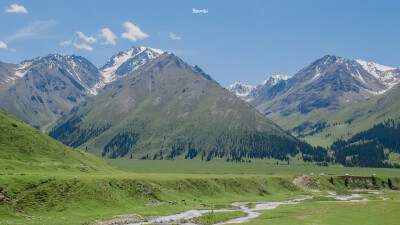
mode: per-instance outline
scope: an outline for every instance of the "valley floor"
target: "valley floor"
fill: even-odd
[[[314,173],[316,175],[322,173],[327,176],[332,175],[341,176],[345,174],[363,176],[370,176],[373,174],[380,176],[400,176],[400,169],[384,168],[352,167],[345,167],[337,165],[327,167],[323,166],[316,166],[312,162],[308,165],[301,161],[302,164],[290,164],[288,165],[286,161],[274,160],[272,159],[268,161],[266,159],[260,160],[253,160],[252,163],[243,163],[227,162],[223,160],[217,160],[206,162],[198,160],[146,160],[124,159],[109,159],[108,162],[117,165],[122,169],[130,172],[139,173],[157,173],[180,174],[231,174],[284,175],[293,175]]]
[[[283,201],[313,195],[313,199],[305,200],[298,204],[283,205],[271,210],[261,210],[261,216],[251,220],[249,224],[341,224],[345,223],[368,224],[392,224],[400,219],[397,213],[400,209],[400,193],[392,189],[400,187],[399,169],[348,168],[284,165],[262,165],[257,163],[239,164],[218,162],[164,161],[131,161],[133,165],[130,172],[98,173],[37,173],[15,174],[7,172],[0,175],[0,224],[110,224],[114,221],[123,222],[145,221],[160,216],[178,213],[194,209],[236,209],[229,204],[233,202]],[[202,224],[211,224],[243,216],[243,214],[233,213],[220,214],[216,212],[212,214],[205,214],[196,221]],[[344,196],[360,192],[370,201],[344,202],[325,197],[330,191]],[[127,169],[128,162],[120,161],[121,167]],[[362,192],[367,189],[371,192],[378,190],[379,194]],[[294,176],[298,177],[296,184],[292,183]],[[346,180],[344,173],[352,175]],[[377,173],[374,180],[370,173]],[[210,174],[212,168],[216,173]],[[310,170],[315,174],[311,177]],[[324,177],[318,174],[324,172]],[[389,178],[392,190],[389,186]]]

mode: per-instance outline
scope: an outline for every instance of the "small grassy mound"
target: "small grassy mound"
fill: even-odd
[[[246,216],[246,213],[239,211],[235,211],[233,212],[214,212],[206,213],[199,217],[194,218],[194,222],[197,224],[209,225],[214,224],[221,222],[230,220],[232,219]]]

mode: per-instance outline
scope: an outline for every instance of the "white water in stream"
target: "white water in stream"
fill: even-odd
[[[239,209],[235,209],[231,210],[227,209],[209,210],[190,210],[177,214],[165,216],[158,217],[150,220],[146,222],[134,223],[128,224],[130,225],[153,224],[175,224],[180,221],[184,219],[185,220],[189,220],[202,215],[206,213],[213,212],[215,213],[220,212],[226,212],[241,211],[247,214],[245,217],[236,218],[231,220],[219,223],[217,224],[224,224],[243,223],[248,222],[252,219],[256,218],[262,214],[256,210],[265,210],[274,209],[279,206],[285,204],[297,204],[306,199],[312,199],[312,196],[307,196],[307,197],[290,200],[286,201],[276,202],[236,202],[231,204],[232,206],[239,207]],[[251,209],[246,206],[250,204],[256,204]],[[191,223],[184,223],[187,224],[193,224]]]
[[[260,216],[262,214],[257,210],[267,210],[274,209],[281,205],[286,204],[297,204],[304,200],[313,198],[313,196],[306,196],[306,197],[289,200],[285,201],[275,202],[235,202],[230,205],[239,208],[237,209],[227,209],[205,210],[190,210],[177,214],[157,217],[145,222],[135,223],[131,223],[127,225],[155,224],[186,224],[190,225],[195,223],[183,223],[183,221],[189,221],[206,213],[215,212],[213,213],[224,212],[229,212],[240,211],[246,213],[246,216],[222,222],[216,224],[234,224],[245,223],[250,221]],[[329,197],[342,202],[364,202],[369,200],[361,197],[364,197],[360,194],[353,194],[346,196],[340,196],[333,192],[329,192],[325,197]],[[382,200],[386,200],[389,198],[383,198],[382,196]],[[381,194],[380,192],[375,194]]]

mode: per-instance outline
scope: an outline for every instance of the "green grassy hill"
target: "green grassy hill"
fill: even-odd
[[[63,172],[107,172],[118,171],[115,167],[99,158],[89,154],[68,147],[37,130],[7,114],[0,110],[0,173],[19,173],[50,172],[54,173]]]

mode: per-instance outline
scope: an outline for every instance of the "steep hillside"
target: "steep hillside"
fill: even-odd
[[[220,86],[199,68],[190,66],[172,54],[164,54],[108,85],[95,97],[85,102],[75,109],[75,114],[59,124],[50,132],[51,136],[72,147],[80,147],[98,155],[112,158],[123,157],[150,159],[197,158],[207,161],[216,158],[223,158],[230,161],[240,161],[249,158],[269,158],[286,159],[290,155],[294,156],[301,151],[305,157],[310,154],[308,159],[313,159],[321,161],[326,159],[326,151],[314,149],[289,135],[245,102],[237,98],[228,91]]]
[[[315,110],[305,115],[293,114],[286,117],[275,115],[271,118],[275,121],[281,121],[280,123],[282,127],[288,129],[294,135],[302,138],[315,145],[328,146],[338,139],[346,140],[359,132],[370,129],[375,125],[384,122],[389,119],[394,119],[396,120],[400,118],[400,111],[398,110],[400,107],[400,85],[398,84],[385,93],[354,103],[346,105],[335,111],[331,111],[324,109]]]
[[[29,61],[25,61],[21,63],[15,68],[9,71],[10,75],[7,83],[1,82],[5,87],[0,98],[0,108],[10,114],[37,128],[45,131],[59,118],[67,114],[76,105],[88,97],[96,94],[91,90],[99,81],[100,75],[96,67],[83,57],[75,56],[63,56],[55,54],[44,57],[39,57]]]
[[[12,173],[52,172],[50,173],[67,172],[107,172],[118,171],[113,167],[101,159],[86,153],[68,147],[20,121],[0,110],[0,174],[5,172]]]

